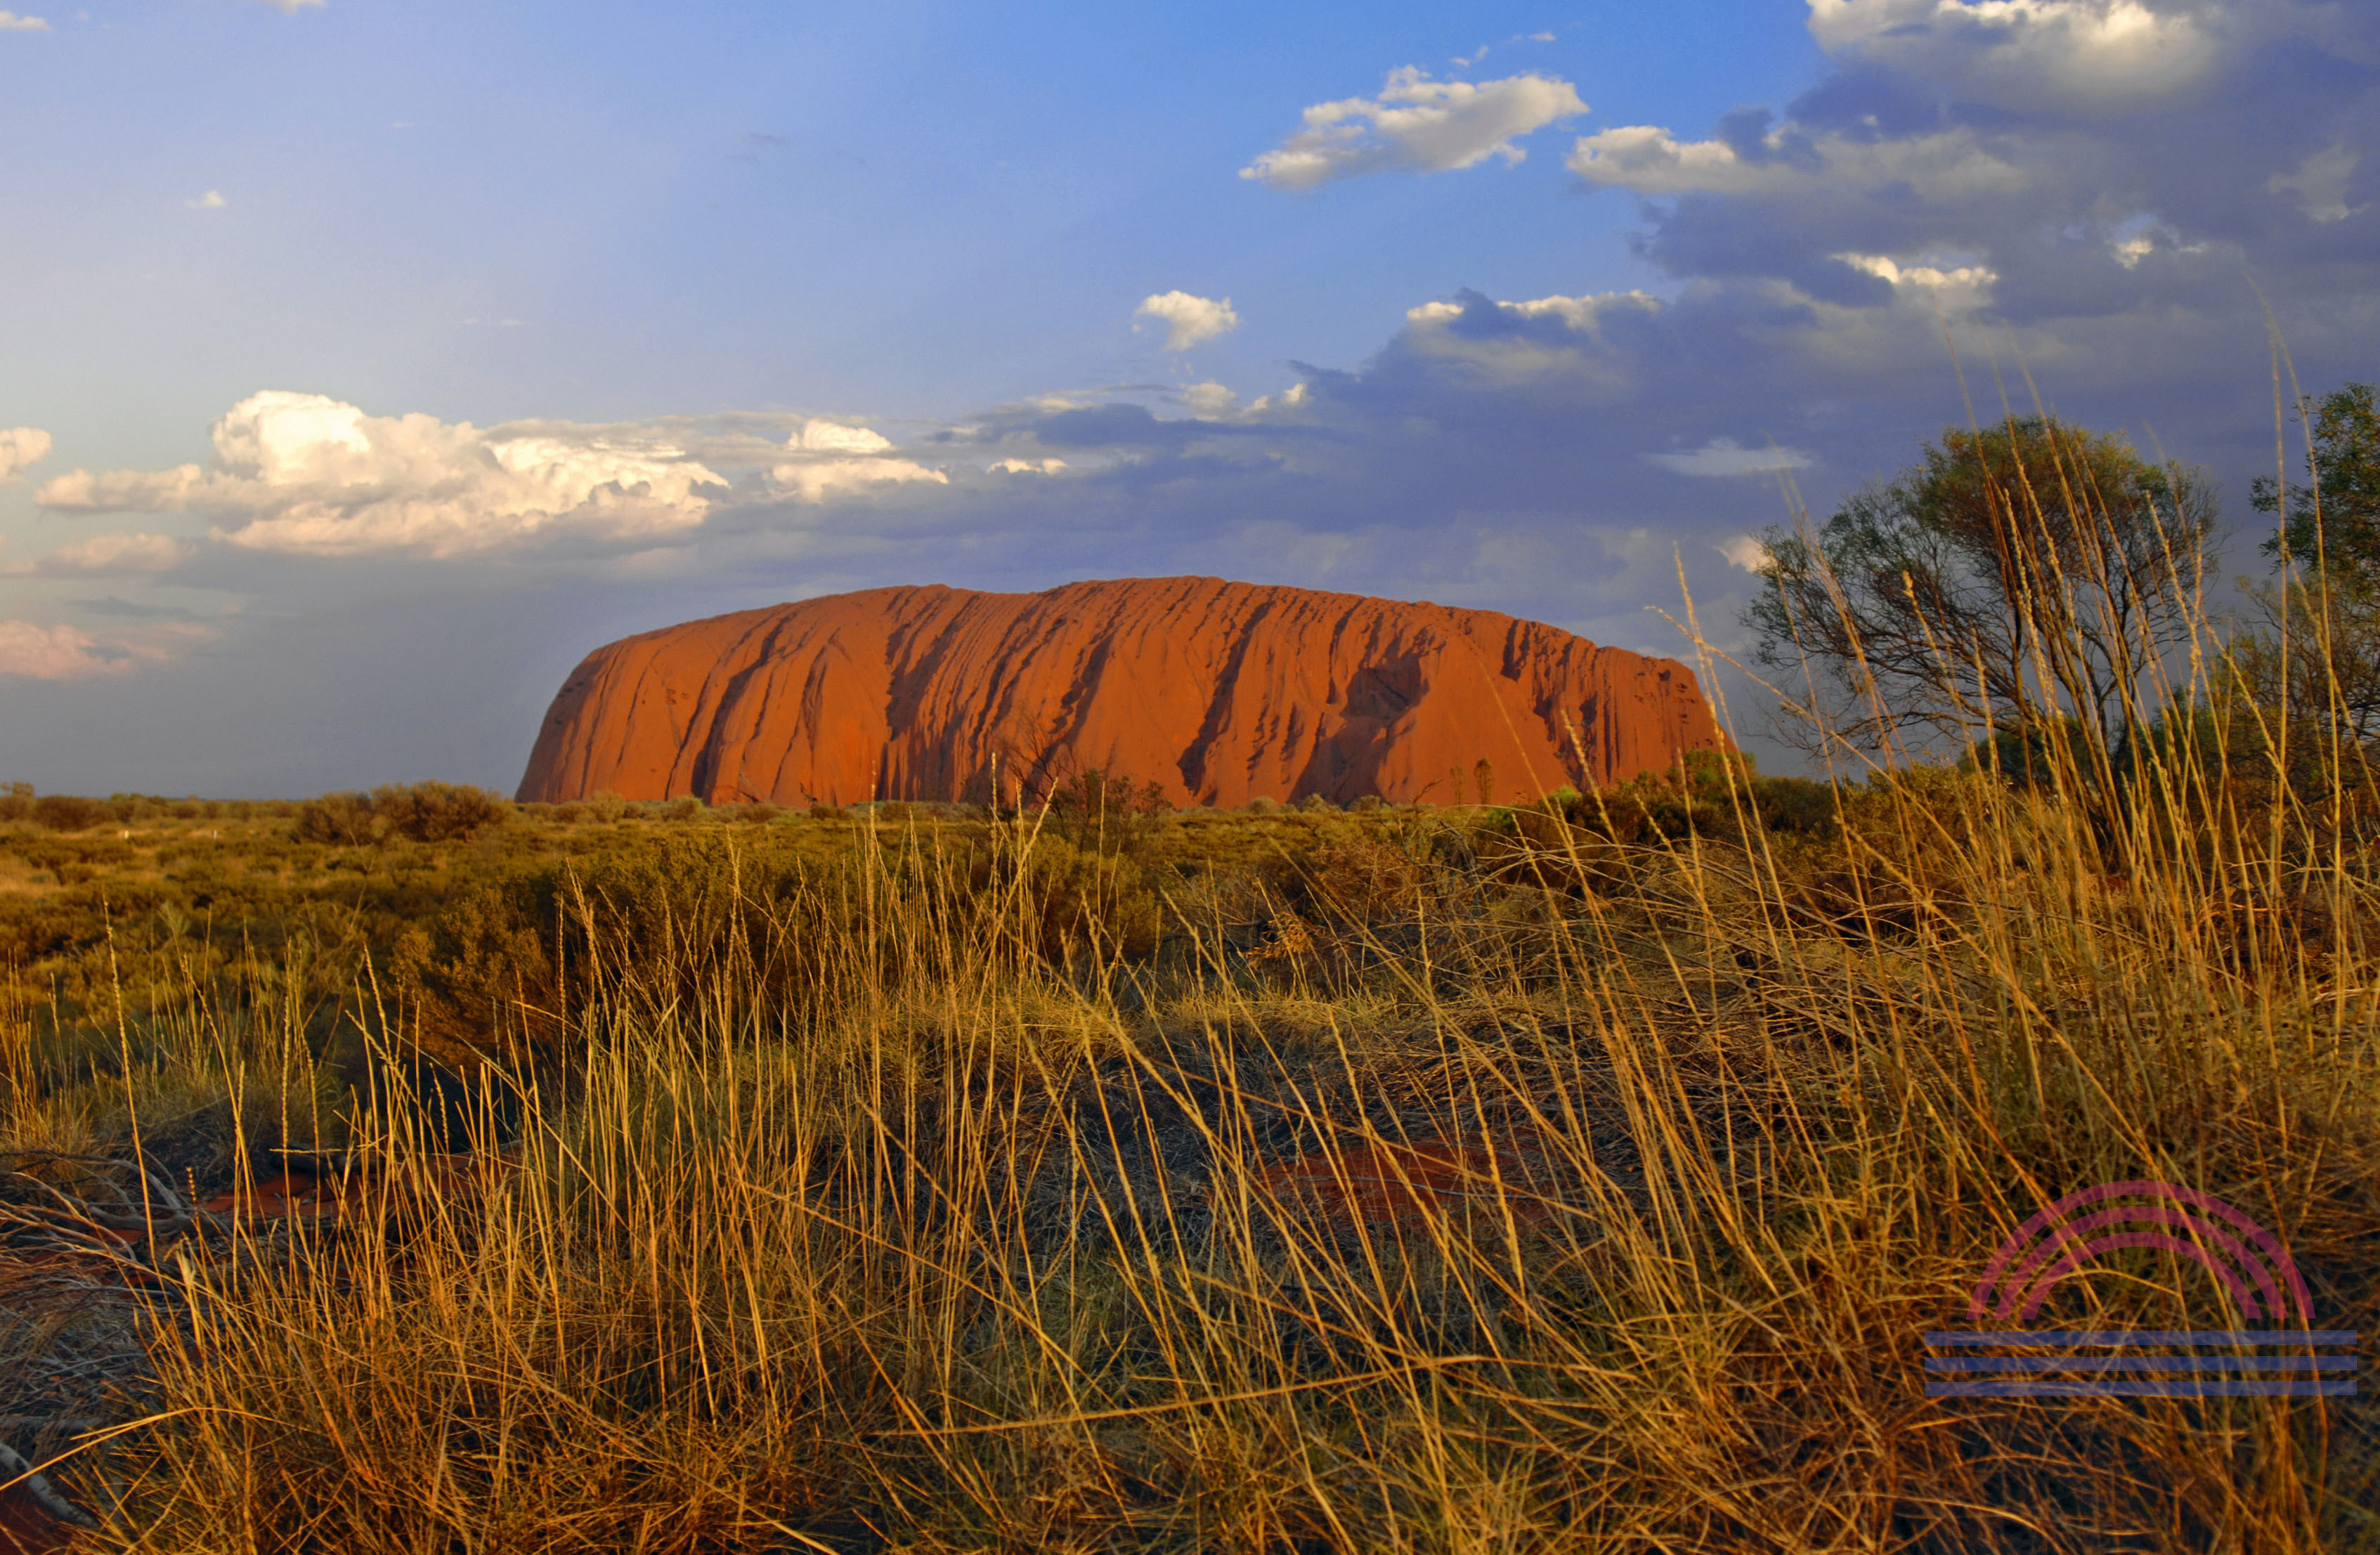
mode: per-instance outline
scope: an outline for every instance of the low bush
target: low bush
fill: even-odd
[[[1136,852],[1161,828],[1172,807],[1159,784],[1093,770],[1067,780],[1046,796],[1049,829],[1075,847],[1111,855]]]
[[[330,794],[300,806],[290,833],[294,840],[326,845],[351,846],[382,843],[396,836],[426,844],[467,840],[505,821],[513,808],[498,795],[481,788],[431,782],[405,785],[382,785],[367,794],[351,792]]]
[[[104,801],[62,795],[45,795],[33,800],[30,807],[30,820],[55,832],[70,832],[85,831],[110,819],[110,808]]]
[[[298,842],[334,846],[366,845],[381,841],[384,828],[376,816],[370,796],[355,792],[330,793],[301,805],[291,830],[291,837]]]
[[[374,789],[370,804],[374,818],[383,820],[394,832],[419,843],[438,843],[468,839],[504,822],[512,808],[501,796],[484,788],[424,781],[411,785],[388,785]]]

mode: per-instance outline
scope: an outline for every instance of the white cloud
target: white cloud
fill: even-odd
[[[813,418],[788,438],[790,446],[807,451],[869,455],[890,451],[895,446],[891,441],[869,428],[829,421]]]
[[[1304,110],[1303,128],[1241,170],[1240,176],[1278,188],[1303,189],[1337,178],[1398,169],[1434,172],[1470,167],[1494,154],[1513,164],[1525,157],[1515,140],[1587,111],[1573,87],[1565,80],[1534,72],[1480,83],[1439,80],[1409,66],[1391,72],[1378,99],[1353,98],[1317,104]]]
[[[1699,448],[1684,452],[1646,455],[1650,461],[1676,473],[1696,477],[1729,477],[1779,472],[1808,468],[1815,462],[1811,455],[1790,448],[1771,445],[1748,448],[1723,435]]]
[[[1696,193],[1746,194],[1813,186],[1822,181],[1868,188],[1903,187],[1929,200],[1947,202],[2016,192],[2027,182],[2022,170],[1986,151],[1973,132],[1961,129],[1896,140],[1871,140],[1831,133],[1802,143],[1790,141],[1782,131],[1768,136],[1761,156],[1746,156],[1724,140],[1679,141],[1667,128],[1630,125],[1579,139],[1566,163],[1568,169],[1591,185],[1625,188],[1648,196]]]
[[[1948,268],[1914,262],[1905,265],[1889,257],[1845,252],[1830,257],[1885,281],[1896,287],[1917,286],[1937,290],[1961,290],[1979,293],[1998,279],[1996,273],[1985,265],[1965,265]]]
[[[1659,299],[1641,291],[1569,297],[1557,295],[1536,299],[1494,302],[1499,313],[1511,320],[1554,322],[1574,333],[1593,333],[1599,329],[1605,313],[1613,309],[1658,310]],[[1408,325],[1422,329],[1442,328],[1464,315],[1470,304],[1440,299],[1409,308],[1405,315]]]
[[[273,6],[288,15],[295,15],[303,8],[325,6],[328,0],[262,0],[262,3]]]
[[[2207,243],[2183,243],[2179,234],[2168,224],[2158,218],[2143,214],[2105,225],[2104,232],[2109,253],[2124,270],[2134,270],[2151,254],[2161,252],[2179,255],[2195,255],[2207,251]]]
[[[1145,298],[1135,311],[1135,331],[1142,317],[1156,318],[1166,324],[1168,332],[1164,348],[1178,353],[1236,328],[1240,321],[1228,298],[1218,300],[1200,297],[1176,289]]]
[[[1739,534],[1721,541],[1717,547],[1718,551],[1733,566],[1748,573],[1757,573],[1768,564],[1770,554],[1767,546],[1755,537],[1749,534]]]
[[[0,486],[12,485],[20,479],[24,470],[45,456],[53,447],[51,436],[44,431],[29,426],[11,429],[0,429]]]
[[[1548,30],[1532,33],[1527,35],[1527,41],[1544,43],[1551,43],[1556,41],[1556,34]]]
[[[99,474],[80,469],[54,478],[37,490],[36,500],[42,506],[62,511],[91,512],[173,512],[188,506],[192,494],[206,485],[207,472],[194,463],[158,472],[120,471]]]
[[[45,31],[50,30],[50,24],[46,19],[39,17],[19,15],[0,9],[0,30]]]
[[[2109,115],[2132,112],[2193,85],[2213,70],[2226,54],[2221,7],[2141,4],[2139,0],[1810,0],[1809,30],[1828,53],[1909,72],[1969,101],[2020,110],[2053,109]]]
[[[50,680],[124,673],[135,668],[134,655],[116,646],[105,644],[71,626],[42,627],[23,620],[0,620],[0,674]]]
[[[1195,418],[1204,419],[1217,419],[1232,415],[1238,407],[1238,395],[1221,383],[1209,381],[1188,384],[1182,393]]]
[[[877,486],[915,482],[949,483],[945,473],[892,455],[894,443],[871,429],[813,419],[790,436],[787,447],[802,456],[773,466],[770,476],[781,492],[815,504],[838,497],[856,496]]]
[[[1517,384],[1551,375],[1569,376],[1609,397],[1626,392],[1631,370],[1611,352],[1606,329],[1614,319],[1648,322],[1663,311],[1661,300],[1640,290],[1572,297],[1558,296],[1518,301],[1495,301],[1473,295],[1464,301],[1436,300],[1407,310],[1404,345],[1423,358],[1463,364],[1485,383]],[[1453,326],[1480,310],[1476,329]]]
[[[191,548],[183,541],[162,535],[134,533],[100,535],[63,548],[35,561],[13,564],[0,568],[0,576],[88,576],[159,573],[172,570],[187,559]]]
[[[42,485],[35,499],[48,508],[69,511],[166,511],[195,507],[217,518],[217,537],[253,549],[322,554],[410,550],[443,556],[480,551],[558,528],[631,536],[666,533],[700,524],[722,479],[659,439],[622,443],[565,426],[513,437],[419,414],[381,418],[322,395],[267,390],[242,402],[214,425],[215,468],[188,465],[164,472],[73,472]]]
[[[1037,461],[1013,457],[1002,459],[988,467],[990,473],[1012,474],[1054,475],[1069,468],[1066,460],[1054,457],[1046,457]]]
[[[2347,183],[2360,161],[2360,152],[2342,140],[2306,157],[2295,173],[2271,176],[2266,185],[2267,192],[2293,194],[2301,211],[2318,223],[2341,221],[2354,213],[2347,201]]]
[[[229,202],[219,190],[210,189],[203,196],[185,202],[187,207],[192,210],[217,210],[226,208]]]

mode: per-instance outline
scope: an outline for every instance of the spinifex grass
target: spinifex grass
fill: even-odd
[[[1415,863],[1425,886],[1251,972],[1184,895],[1163,955],[1054,968],[1034,951],[1019,893],[866,837],[847,883],[742,905],[738,932],[626,935],[598,899],[576,905],[591,954],[567,973],[569,1041],[509,1072],[520,1095],[483,1099],[480,1164],[455,1162],[450,1105],[407,1087],[403,1010],[370,1016],[379,1079],[348,1126],[366,1209],[184,1264],[152,1342],[155,1423],[91,1452],[67,1480],[110,1507],[104,1546],[150,1550],[1333,1549],[2349,1549],[2373,1541],[2374,1436],[2361,1400],[1926,1400],[1920,1333],[1955,1325],[1994,1245],[2043,1201],[2100,1180],[2172,1178],[2224,1196],[2282,1233],[2313,1282],[2325,1323],[2373,1330],[2380,1102],[2359,871],[2207,804],[2142,803],[2119,881],[2076,808],[1937,771],[1871,784],[1825,867],[1713,834],[1661,846],[1585,893],[1566,838],[1491,879],[1459,848]],[[2228,1326],[2219,1289],[2145,1253],[2063,1287],[2058,1320],[2077,1329]],[[1430,1149],[1472,1176],[1462,1193],[1378,1187]],[[2220,772],[2172,771],[2155,781],[2220,796]],[[231,1038],[176,1062],[235,1068]]]

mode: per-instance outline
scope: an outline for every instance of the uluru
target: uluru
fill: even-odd
[[[572,673],[548,710],[517,795],[524,801],[567,801],[608,792],[628,798],[840,805],[872,799],[985,799],[1092,771],[1155,784],[1175,804],[1235,807],[1255,799],[1466,800],[1482,760],[1501,799],[1622,779],[1725,743],[1693,671],[1678,662],[1601,646],[1553,626],[1490,612],[1200,577],[1082,581],[1027,595],[917,586],[875,589],[722,615],[626,638],[593,650]]]

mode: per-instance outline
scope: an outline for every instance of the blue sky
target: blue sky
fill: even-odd
[[[39,0],[0,22],[0,775],[54,790],[288,794],[430,776],[512,785],[552,689],[586,650],[623,633],[754,604],[897,581],[1026,589],[1081,577],[1195,572],[1503,609],[1624,646],[1676,652],[1680,572],[1723,645],[1751,584],[1742,538],[1784,517],[1779,465],[1818,512],[1964,414],[1946,334],[1987,415],[2026,370],[2058,410],[2212,468],[2244,528],[2246,480],[2273,458],[2266,299],[2310,390],[2380,374],[2379,7],[2272,0],[1722,0],[1665,5],[1061,6],[382,4],[381,0],[174,0],[67,10]]]

